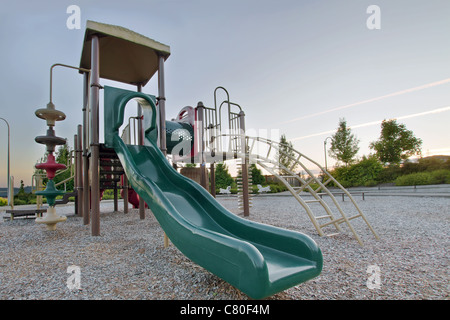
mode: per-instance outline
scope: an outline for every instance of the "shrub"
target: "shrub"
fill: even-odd
[[[25,200],[18,199],[14,199],[14,205],[26,205],[27,203],[27,201]]]
[[[378,176],[378,177],[377,181],[380,183],[387,183],[395,181],[395,179],[402,175],[401,171],[401,167],[397,166],[390,166],[392,167],[387,167],[382,170]]]
[[[0,197],[0,206],[4,206],[8,205],[8,203],[7,199]]]
[[[369,180],[365,182],[364,185],[366,187],[373,187],[377,185],[378,184],[377,181],[373,180]]]
[[[431,173],[431,178],[432,184],[439,184],[450,183],[450,170],[440,169],[441,170],[436,170],[432,172]]]
[[[105,189],[102,196],[102,200],[107,200],[114,199],[114,190],[112,189]],[[118,190],[117,195],[118,195],[118,199],[122,199],[120,190]],[[70,201],[72,201],[71,199]]]
[[[431,157],[426,157],[428,158],[423,158],[418,160],[418,163],[419,171],[435,171],[440,169],[444,169],[446,165],[448,165],[449,164],[440,159]]]
[[[432,184],[431,183],[431,174],[426,172],[417,172],[419,173],[414,173],[398,177],[395,181],[395,185],[400,186],[422,185]]]
[[[429,172],[419,172],[401,176],[395,180],[395,184],[399,186],[418,185],[437,184],[450,183],[450,170],[441,169]]]
[[[252,181],[253,185],[262,184],[266,183],[265,177],[262,174],[261,170],[256,167],[256,164],[251,164],[250,167],[250,169],[252,177]]]
[[[224,189],[231,185],[233,189],[232,183],[233,185],[234,181],[234,180],[231,176],[225,163],[220,163],[216,165],[215,178],[216,188],[222,188]]]
[[[276,193],[280,192],[287,191],[287,187],[285,185],[274,183],[270,184],[269,183],[270,188],[270,192],[268,193]]]
[[[373,156],[368,156],[370,157],[365,157],[359,162],[349,166],[336,168],[332,173],[334,177],[343,187],[360,186],[367,186],[365,185],[374,186],[379,179],[380,175],[383,171],[382,164]]]

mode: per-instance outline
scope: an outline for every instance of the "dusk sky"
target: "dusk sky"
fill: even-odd
[[[45,107],[49,100],[49,72],[51,64],[60,63],[79,66],[86,22],[90,20],[124,27],[170,46],[171,54],[165,66],[167,120],[173,118],[182,107],[202,101],[208,106],[213,106],[213,91],[218,85],[227,88],[232,101],[242,106],[246,114],[246,125],[252,135],[272,130],[285,134],[297,150],[324,164],[324,140],[335,132],[340,118],[345,118],[360,142],[359,158],[370,153],[369,143],[379,138],[381,120],[396,118],[423,141],[422,151],[424,156],[439,154],[450,155],[450,0],[344,0],[340,1],[324,0],[234,0],[220,1],[212,0],[46,1],[27,1],[19,0],[1,4],[0,29],[2,69],[0,79],[0,117],[6,119],[11,127],[11,171],[17,188],[22,180],[30,186],[35,163],[44,155],[45,147],[36,143],[33,138],[46,132],[46,123],[34,115],[36,109]],[[56,135],[68,139],[71,148],[77,125],[82,123],[82,76],[74,70],[56,68],[54,72],[53,101],[58,109],[64,112],[68,118],[55,126]],[[7,132],[5,123],[0,120],[0,187],[6,186]],[[81,16],[81,29],[69,29],[65,23],[70,16],[66,11],[69,5],[79,5]],[[366,22],[373,15],[366,11],[371,4],[379,7],[379,29],[370,29]],[[155,78],[142,89],[144,93],[157,94]],[[109,85],[136,90],[133,87],[102,80],[101,85]],[[329,167],[335,161],[328,157]]]

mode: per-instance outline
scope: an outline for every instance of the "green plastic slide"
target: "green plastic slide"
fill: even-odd
[[[146,202],[170,240],[185,256],[242,291],[253,299],[264,298],[318,276],[322,269],[323,258],[320,249],[312,239],[304,234],[254,222],[239,217],[226,209],[200,185],[178,173],[170,164],[152,139],[148,139],[145,146],[126,145],[118,135],[118,129],[123,121],[123,111],[127,102],[133,99],[139,99],[141,106],[146,107],[155,114],[156,109],[153,97],[140,93],[105,87],[105,143],[113,147],[118,155],[131,186]],[[151,138],[155,123],[153,118],[147,127],[146,137]]]

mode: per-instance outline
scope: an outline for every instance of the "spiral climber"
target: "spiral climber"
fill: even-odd
[[[43,195],[47,200],[48,208],[46,213],[44,213],[42,217],[36,218],[36,223],[46,224],[48,230],[56,230],[56,223],[65,221],[68,217],[57,215],[55,207],[55,200],[58,195],[63,195],[65,192],[57,190],[53,180],[57,171],[66,168],[65,164],[56,163],[54,153],[56,145],[64,145],[67,141],[63,138],[55,136],[54,126],[56,121],[60,121],[64,120],[66,116],[63,112],[56,110],[54,105],[51,101],[46,108],[36,110],[35,115],[39,118],[46,120],[48,128],[46,136],[37,136],[34,140],[38,143],[46,145],[47,157],[46,162],[36,164],[35,168],[45,170],[48,180],[45,190],[37,191],[35,195]]]

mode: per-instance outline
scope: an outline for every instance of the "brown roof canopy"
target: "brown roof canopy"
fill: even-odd
[[[80,64],[80,68],[91,69],[91,37],[97,34],[99,38],[100,68],[100,77],[107,79],[134,85],[140,84],[144,86],[158,70],[158,61],[159,56],[163,56],[166,61],[170,54],[170,47],[132,31],[119,26],[110,25],[91,21],[87,21]]]

